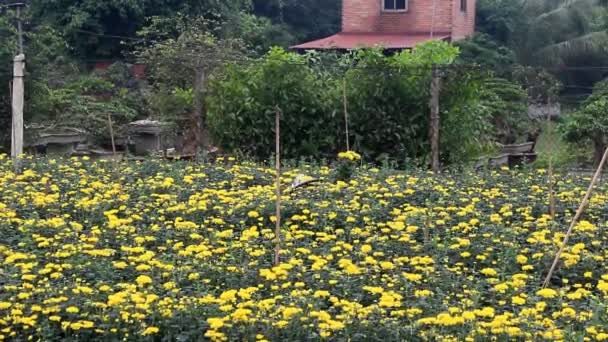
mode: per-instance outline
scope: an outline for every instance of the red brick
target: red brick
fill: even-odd
[[[432,31],[438,34],[451,34],[453,40],[462,39],[474,33],[476,0],[468,0],[466,13],[460,10],[460,0],[409,0],[409,10],[405,12],[386,12],[382,10],[384,0],[343,0],[342,32],[370,32],[393,33],[428,33]]]

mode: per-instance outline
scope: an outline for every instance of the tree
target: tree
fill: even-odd
[[[138,58],[149,67],[150,75],[156,86],[160,93],[174,92],[177,88],[182,89],[193,89],[193,107],[188,121],[185,141],[190,142],[189,146],[184,147],[186,153],[196,153],[202,144],[208,145],[210,141],[204,141],[204,136],[207,109],[205,99],[207,92],[207,83],[216,69],[227,61],[238,59],[241,55],[243,44],[241,40],[235,39],[221,39],[211,32],[209,22],[203,18],[173,17],[182,21],[171,21],[176,28],[172,33],[165,30],[156,30],[157,27],[166,27],[170,18],[153,17],[151,26],[137,33],[143,38],[145,43],[139,46],[137,52]]]
[[[255,14],[270,18],[276,23],[285,24],[295,37],[299,41],[314,39],[333,34],[340,30],[341,10],[341,0],[253,0]]]
[[[193,17],[201,17],[223,21],[227,21],[242,11],[251,8],[250,0],[223,1],[217,0],[122,0],[57,0],[53,1],[43,0],[32,0],[31,5],[35,17],[61,30],[78,56],[89,59],[104,58],[113,58],[122,55],[124,37],[133,37],[145,24],[146,17],[157,16],[171,17],[178,13],[188,13]]]
[[[454,43],[459,48],[460,52],[456,63],[468,65],[478,65],[492,69],[498,76],[503,77],[510,72],[510,70],[516,63],[516,56],[513,50],[502,44],[496,41],[488,34],[482,33],[478,33],[464,40]]]
[[[25,98],[25,121],[27,125],[38,118],[45,109],[45,99],[49,86],[56,84],[68,74],[73,73],[74,65],[66,56],[68,47],[62,35],[51,27],[37,23],[31,20],[31,13],[26,11],[22,14],[28,24],[28,29],[24,32],[25,44],[25,53],[27,57],[26,67]],[[8,85],[12,78],[12,60],[18,52],[17,39],[17,33],[14,25],[15,13],[11,11],[7,11],[0,16],[0,60],[4,61],[0,65],[0,93],[0,128],[0,146],[10,146],[11,108],[11,95]]]
[[[518,0],[479,0],[477,6],[477,16],[476,31],[489,35],[500,45],[510,45],[514,38],[514,33],[521,27],[525,25],[526,19],[524,12],[524,1]]]
[[[593,158],[595,165],[599,164],[608,145],[608,114],[608,85],[608,81],[604,81],[597,84],[592,95],[584,102],[581,108],[573,113],[561,124],[560,128],[568,141],[575,143],[582,143],[589,142],[593,144],[594,151]]]
[[[333,94],[331,81],[315,71],[311,56],[287,52],[281,48],[273,48],[264,57],[243,65],[238,63],[229,65],[222,77],[213,81],[211,85],[212,95],[209,100],[209,122],[213,135],[221,146],[232,151],[240,151],[248,155],[260,158],[267,158],[274,152],[274,121],[276,110],[280,110],[282,118],[281,131],[284,156],[292,158],[307,156],[333,155],[337,150],[337,141],[341,126],[330,103]]]
[[[586,56],[600,54],[605,54],[608,47],[608,36],[605,23],[606,7],[607,2],[603,0],[563,0],[559,1],[543,0],[532,0],[524,2],[523,11],[528,21],[528,26],[525,33],[520,35],[516,42],[519,47],[517,50],[522,61],[532,64],[559,65],[579,56]]]

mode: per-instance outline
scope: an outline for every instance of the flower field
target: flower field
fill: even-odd
[[[274,242],[274,171],[269,167],[226,160],[210,165],[153,161],[121,164],[117,171],[111,163],[95,163],[85,160],[25,160],[26,170],[18,176],[13,173],[11,162],[4,157],[0,164],[0,339],[57,341],[92,340],[209,340],[220,341],[347,340],[351,341],[398,340],[552,340],[608,340],[608,222],[608,186],[600,185],[575,232],[548,289],[541,285],[589,181],[588,177],[559,175],[556,184],[557,217],[554,222],[548,215],[547,175],[542,171],[502,170],[479,174],[453,173],[440,176],[361,167],[348,182],[333,180],[330,167],[303,166],[284,172],[283,182],[286,187],[301,174],[322,179],[320,184],[283,193],[281,265],[273,266]]]

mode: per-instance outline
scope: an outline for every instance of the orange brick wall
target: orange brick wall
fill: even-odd
[[[379,30],[379,23],[381,8],[381,4],[380,0],[343,0],[342,29],[345,32],[374,32]]]
[[[469,36],[474,33],[475,29],[476,0],[467,0],[467,11],[463,13],[460,9],[460,0],[454,0],[453,15],[452,14],[453,19],[452,40],[458,40],[463,39]]]
[[[382,12],[383,0],[343,0],[342,28],[343,32],[375,32],[398,33],[429,33],[433,27],[436,33],[446,33],[453,32],[454,39],[461,39],[473,33],[475,22],[475,0],[468,0],[468,9],[466,13],[460,12],[460,0],[435,0],[435,6],[433,0],[409,0],[409,12]]]

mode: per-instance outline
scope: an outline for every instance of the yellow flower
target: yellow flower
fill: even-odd
[[[483,275],[485,275],[490,277],[494,277],[498,275],[497,271],[492,268],[485,268],[480,271]]]
[[[140,286],[144,286],[152,283],[153,282],[151,278],[149,276],[143,275],[141,275],[137,277],[135,281]]]
[[[224,326],[224,322],[222,318],[213,317],[207,319],[207,323],[209,324],[211,329],[216,330],[217,330],[223,327]]]
[[[348,151],[346,152],[342,152],[338,154],[338,158],[352,161],[357,161],[361,160],[361,155],[360,155],[357,153],[352,151]]]
[[[537,295],[544,298],[555,298],[558,294],[558,292],[552,289],[546,288],[544,289],[542,289],[536,292]]]
[[[395,266],[392,262],[388,261],[383,261],[385,262],[381,262],[380,265],[383,270],[391,270],[395,268]]]
[[[287,307],[283,309],[282,314],[284,320],[289,320],[294,316],[302,312],[302,309],[295,307]]]
[[[526,256],[522,255],[517,255],[516,259],[517,263],[523,265],[527,264],[528,260],[528,258]]]
[[[66,308],[66,312],[71,313],[76,313],[80,312],[80,309],[79,308],[74,306],[69,306],[71,307]]]
[[[513,296],[512,299],[512,303],[516,305],[525,305],[527,300],[519,296]]]

